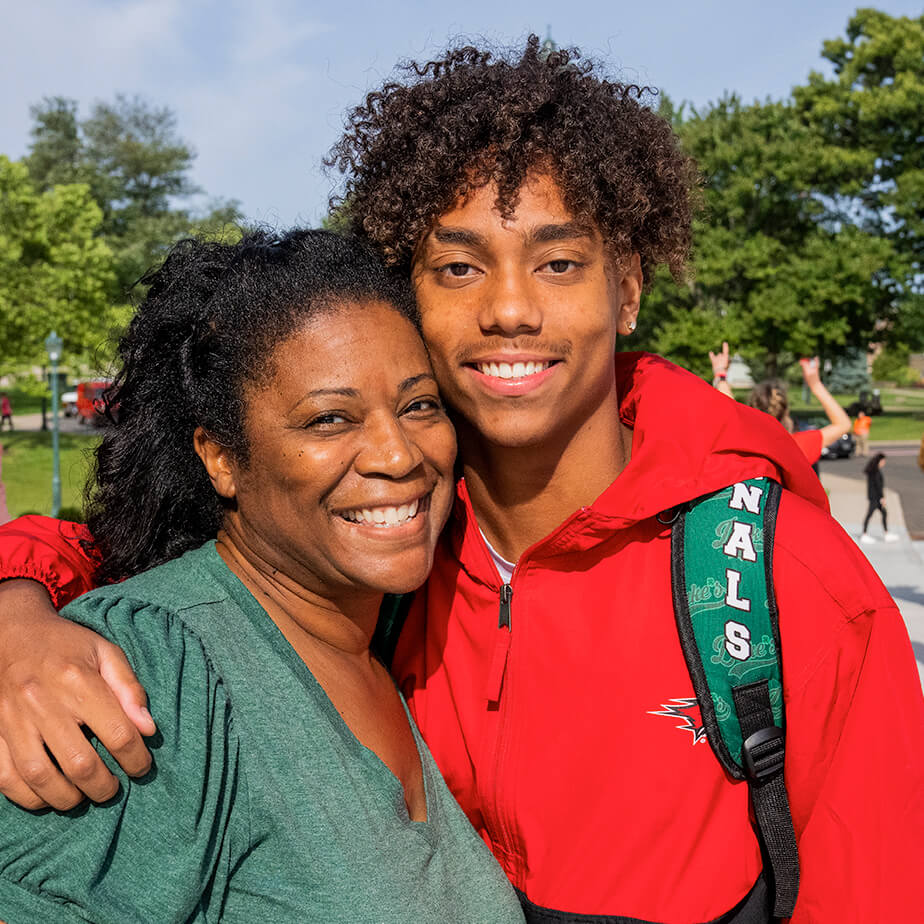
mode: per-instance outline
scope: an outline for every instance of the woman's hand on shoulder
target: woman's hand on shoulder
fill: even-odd
[[[0,793],[29,810],[50,806],[61,811],[74,807],[86,796],[98,803],[114,796],[119,786],[84,733],[92,732],[130,776],[141,776],[149,770],[152,759],[141,735],[153,735],[156,726],[147,710],[146,695],[121,650],[89,629],[58,616],[44,586],[28,579],[0,582]]]

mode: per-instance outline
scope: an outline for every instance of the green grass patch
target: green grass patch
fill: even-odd
[[[882,394],[882,402],[885,411],[916,411],[924,413],[924,389],[905,389],[897,390],[883,389]]]
[[[11,516],[27,513],[51,514],[52,432],[4,432],[0,437],[0,444],[3,448],[2,467],[2,478],[6,493],[6,503]],[[62,508],[82,508],[84,486],[90,466],[89,454],[101,438],[96,434],[60,434],[60,463]]]
[[[891,441],[920,440],[924,430],[924,389],[901,389],[883,388],[880,395],[883,408],[883,413],[872,418],[870,441]],[[808,402],[802,401],[801,387],[790,387],[788,391],[792,416],[797,420],[810,419],[822,423],[826,417],[820,405],[811,395]],[[845,408],[858,399],[856,393],[834,394],[835,399]],[[734,389],[736,399],[746,404],[751,389]]]
[[[893,410],[887,410],[881,415],[877,415],[872,418],[869,436],[870,441],[883,441],[920,440],[924,431],[924,411],[905,413]]]
[[[908,389],[882,389],[880,396],[884,413],[873,417],[869,436],[871,441],[919,440],[924,432],[924,391]],[[808,404],[801,400],[801,389],[790,389],[791,406],[794,417],[800,418],[811,417],[825,417],[820,405],[813,397]],[[835,394],[835,399],[845,408],[856,400],[856,394]]]

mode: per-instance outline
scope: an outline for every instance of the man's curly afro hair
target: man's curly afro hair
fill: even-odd
[[[497,208],[508,218],[516,209],[518,192],[528,172],[548,170],[557,179],[566,205],[576,218],[594,222],[616,260],[638,251],[646,281],[656,266],[666,264],[677,279],[683,277],[690,244],[692,214],[698,182],[695,164],[682,152],[669,124],[642,102],[648,90],[598,77],[599,66],[582,58],[577,50],[545,50],[533,34],[519,58],[482,51],[470,46],[451,48],[441,60],[402,65],[404,79],[387,83],[346,115],[346,132],[324,162],[347,175],[343,196],[332,198],[332,206],[345,212],[353,232],[370,239],[393,265],[408,270],[416,247],[438,217],[469,191],[492,181],[498,185]]]

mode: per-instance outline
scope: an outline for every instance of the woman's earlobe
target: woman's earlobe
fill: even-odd
[[[214,439],[203,427],[197,427],[193,436],[195,452],[199,457],[205,468],[214,489],[219,496],[229,499],[236,497],[236,488],[231,454],[228,448]]]

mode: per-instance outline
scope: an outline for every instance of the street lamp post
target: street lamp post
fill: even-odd
[[[61,502],[60,456],[59,443],[59,408],[58,385],[58,363],[61,357],[63,341],[53,330],[44,343],[51,364],[52,386],[52,438],[53,460],[52,491],[52,505],[51,516],[56,517],[60,514]]]

